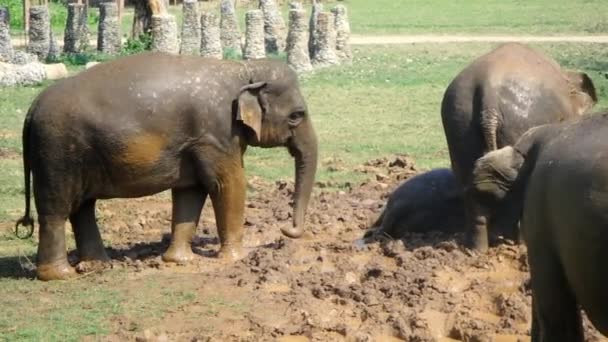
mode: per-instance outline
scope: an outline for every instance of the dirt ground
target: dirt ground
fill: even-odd
[[[404,239],[364,244],[361,237],[380,212],[389,193],[402,181],[418,173],[412,159],[406,156],[393,156],[368,162],[357,170],[369,174],[369,180],[359,184],[330,184],[343,190],[326,191],[328,184],[318,184],[307,218],[308,231],[303,239],[293,240],[281,236],[279,227],[291,224],[290,196],[293,186],[284,182],[270,183],[250,178],[245,224],[247,257],[232,264],[223,263],[213,257],[219,247],[210,203],[206,206],[194,247],[200,259],[188,265],[167,265],[160,260],[160,254],[167,248],[170,219],[170,202],[166,195],[137,199],[103,201],[98,209],[103,238],[112,242],[112,267],[126,269],[133,278],[162,273],[158,286],[193,288],[197,296],[162,318],[160,323],[134,322],[127,317],[118,317],[112,329],[113,333],[102,340],[169,341],[450,341],[504,342],[529,341],[530,313],[530,298],[525,248],[506,241],[483,255],[476,255],[461,247],[463,235],[434,232],[407,235]],[[586,323],[587,341],[600,341],[599,335]],[[339,160],[324,160],[320,168],[342,168]]]

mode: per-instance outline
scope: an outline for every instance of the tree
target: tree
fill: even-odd
[[[150,33],[151,17],[155,15],[167,13],[168,5],[168,0],[133,0],[134,8],[134,14],[131,37],[135,39],[141,35]]]

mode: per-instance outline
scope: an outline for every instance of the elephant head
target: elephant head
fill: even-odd
[[[521,216],[523,208],[524,196],[527,180],[534,167],[539,141],[549,138],[558,131],[557,127],[559,123],[538,126],[531,128],[522,135],[514,146],[507,146],[488,153],[477,160],[473,171],[471,192],[476,198],[481,211],[493,216],[493,226],[500,226],[499,230],[504,231],[505,227],[511,231],[516,227]]]
[[[303,226],[305,213],[312,191],[317,165],[317,138],[309,114],[306,103],[300,90],[296,73],[284,63],[271,60],[258,60],[243,63],[250,83],[241,88],[238,98],[238,109],[237,120],[242,121],[247,128],[246,133],[248,145],[266,147],[286,146],[288,150],[295,160],[295,181],[293,227],[281,230],[285,235],[294,238],[300,237],[303,233]]]
[[[597,96],[594,84],[590,77],[586,73],[567,70],[566,75],[570,88],[570,96],[574,112],[580,115],[582,115],[589,111],[597,102]]]

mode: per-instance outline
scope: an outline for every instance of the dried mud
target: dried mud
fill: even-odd
[[[525,247],[505,241],[481,256],[462,247],[463,233],[430,232],[426,234],[407,234],[404,239],[363,244],[361,237],[380,213],[388,195],[402,181],[418,173],[411,158],[403,155],[371,161],[357,169],[369,175],[369,180],[359,184],[318,184],[307,215],[307,232],[303,238],[296,240],[281,237],[280,226],[291,224],[290,198],[293,184],[285,182],[269,183],[255,178],[250,180],[246,209],[245,236],[246,257],[229,265],[214,257],[219,247],[210,201],[206,206],[193,248],[201,258],[187,265],[164,264],[159,256],[167,248],[170,223],[170,200],[166,193],[148,198],[102,201],[99,206],[98,214],[104,240],[111,241],[112,268],[124,268],[135,275],[161,273],[161,286],[184,286],[179,284],[192,283],[197,294],[196,299],[187,302],[152,325],[148,322],[131,322],[128,317],[117,318],[112,333],[106,340],[169,341],[438,341],[529,341],[531,296],[529,289]],[[340,161],[326,159],[321,167],[338,168]],[[588,341],[601,340],[587,323]],[[133,331],[134,324],[142,328]]]

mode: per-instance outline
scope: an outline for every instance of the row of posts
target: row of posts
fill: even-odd
[[[259,9],[248,11],[245,16],[245,41],[242,43],[234,6],[232,0],[222,0],[220,4],[220,19],[213,12],[199,11],[197,0],[183,0],[183,20],[180,43],[177,38],[177,28],[174,17],[168,14],[153,16],[152,49],[158,51],[186,54],[200,54],[201,56],[221,59],[225,54],[240,55],[245,59],[257,59],[286,51],[288,62],[297,72],[309,71],[315,66],[322,67],[348,61],[352,58],[349,42],[350,30],[346,7],[338,4],[329,12],[323,11],[323,4],[313,4],[310,20],[306,20],[306,12],[300,2],[290,2],[289,23],[287,29],[275,0],[259,0]]]
[[[220,4],[220,19],[213,12],[199,11],[197,0],[183,0],[183,21],[181,29],[181,41],[178,37],[178,27],[174,16],[167,14],[153,15],[151,20],[152,50],[173,53],[189,54],[221,59],[225,55],[241,56],[245,59],[257,59],[286,51],[288,63],[298,72],[308,71],[314,67],[320,67],[337,64],[352,59],[349,44],[350,30],[346,8],[342,5],[337,5],[329,11],[324,11],[322,4],[314,2],[308,22],[302,4],[298,2],[290,2],[289,23],[287,29],[275,0],[259,0],[259,9],[247,11],[245,18],[246,25],[244,44],[242,43],[233,0],[222,0]],[[59,54],[51,29],[48,6],[34,6],[29,9],[30,30],[27,51],[37,56],[39,60],[46,60],[49,55]],[[107,54],[117,54],[121,48],[121,38],[118,8],[115,2],[101,2],[99,6],[99,15],[97,50]],[[85,4],[69,3],[64,39],[63,53],[77,53],[87,50],[89,34],[87,24],[87,8]],[[8,13],[0,8],[0,60],[12,60],[13,52],[10,42]]]

